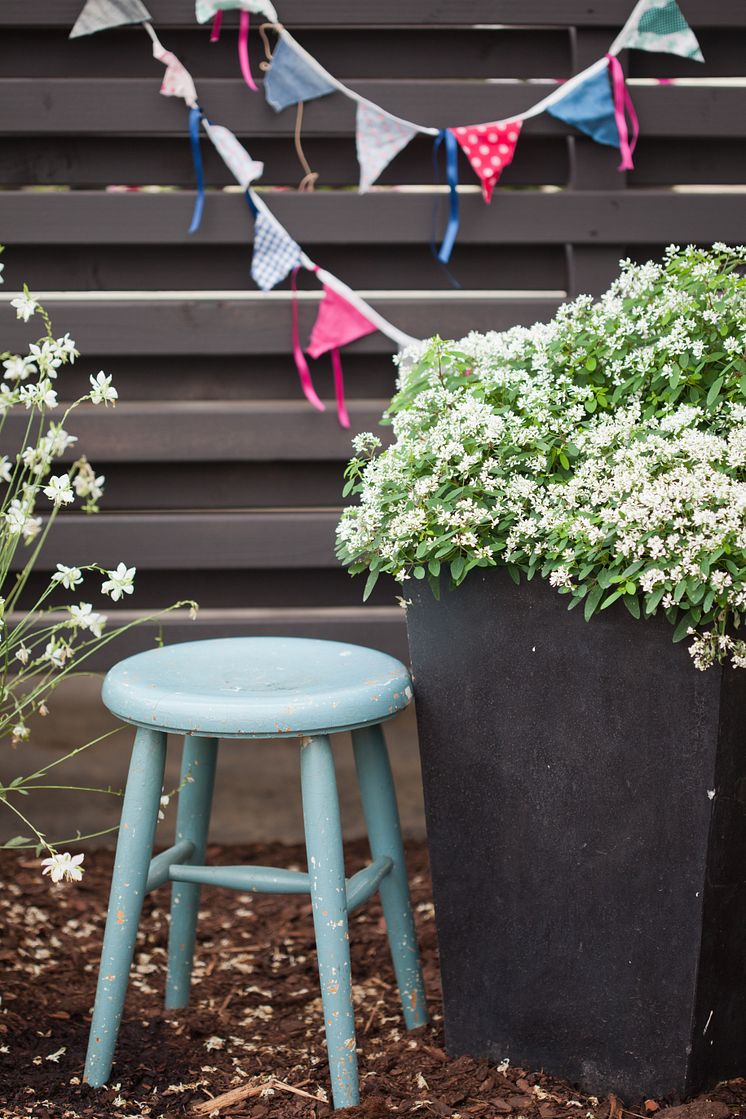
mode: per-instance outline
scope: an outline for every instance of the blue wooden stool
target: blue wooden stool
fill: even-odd
[[[407,1028],[415,1028],[428,1022],[394,789],[381,724],[408,705],[412,694],[406,667],[390,656],[358,646],[318,640],[271,638],[237,638],[186,643],[155,649],[122,661],[106,675],[102,695],[108,709],[137,728],[124,800],[85,1073],[91,1086],[105,1085],[110,1075],[144,894],[168,881],[173,881],[165,1007],[182,1008],[188,1004],[201,884],[247,891],[311,894],[334,1107],[352,1106],[359,1101],[354,1016],[351,993],[348,914],[379,890]],[[308,873],[256,866],[203,867],[219,739],[298,738]],[[329,734],[352,730],[354,756],[373,862],[346,881],[337,790]],[[174,846],[152,858],[169,732],[185,736]]]

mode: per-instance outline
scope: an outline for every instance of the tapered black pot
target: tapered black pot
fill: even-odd
[[[566,599],[538,578],[517,588],[504,570],[473,571],[461,587],[435,600],[426,584],[410,582],[408,618],[445,1005],[446,1046],[451,1053],[498,1058],[564,1076],[591,1093],[615,1092],[627,1100],[683,1094],[746,1072],[746,669],[695,670],[684,643],[673,645],[666,620],[634,621],[623,607],[612,607],[586,624],[580,608],[568,613]]]

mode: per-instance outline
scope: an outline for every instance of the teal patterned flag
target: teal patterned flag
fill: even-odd
[[[690,59],[703,62],[704,58],[695,35],[681,12],[676,0],[640,0],[611,49],[611,53],[616,54],[619,50],[630,48],[663,53],[671,53]]]

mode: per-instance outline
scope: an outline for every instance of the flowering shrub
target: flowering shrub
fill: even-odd
[[[726,659],[746,668],[746,641],[739,635],[746,613],[746,281],[741,277],[746,248],[717,244],[710,250],[669,248],[662,264],[621,261],[621,274],[598,303],[585,296],[561,307],[551,323],[483,335],[474,333],[457,343],[435,340],[407,351],[401,364],[399,390],[388,412],[397,441],[381,453],[379,440],[368,434],[358,437],[344,492],[359,495],[359,503],[346,509],[338,529],[338,555],[354,574],[369,569],[366,597],[382,571],[400,580],[428,578],[437,595],[443,573],[457,586],[473,568],[506,565],[514,580],[539,574],[569,598],[568,609],[582,605],[587,620],[619,599],[636,619],[664,611],[677,641],[691,635],[690,651],[698,669]]]
[[[0,353],[5,378],[0,385],[0,433],[14,408],[26,417],[23,444],[17,453],[0,455],[0,740],[14,747],[30,738],[29,717],[48,714],[47,699],[58,685],[104,645],[146,618],[104,632],[108,617],[94,609],[93,603],[81,600],[78,588],[95,576],[103,577],[99,590],[116,602],[132,593],[136,569],[121,563],[112,571],[95,564],[74,566],[58,563],[52,578],[33,603],[24,605],[30,574],[61,509],[79,500],[85,513],[96,513],[105,482],[82,456],[67,469],[57,463],[78,440],[65,429],[69,415],[84,402],[103,407],[116,404],[117,391],[104,371],[90,377],[90,391],[65,407],[59,419],[49,420],[48,410],[58,408],[57,390],[60,374],[80,356],[69,334],[55,338],[48,315],[25,287],[22,295],[10,301],[19,319],[28,322],[35,315],[42,319],[46,333],[23,354]],[[14,814],[32,834],[16,836],[0,847],[33,848],[48,851],[43,870],[53,881],[80,880],[82,856],[59,851],[20,809],[18,799],[40,788],[70,788],[40,784],[51,769],[86,747],[82,747],[27,776],[14,778],[8,785],[0,784],[0,803]],[[65,591],[74,601],[64,603],[59,600]],[[174,608],[194,603],[176,603]]]

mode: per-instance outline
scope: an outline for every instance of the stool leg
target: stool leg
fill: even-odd
[[[380,725],[352,731],[353,747],[363,809],[373,859],[388,855],[393,861],[392,871],[380,882],[380,896],[386,921],[388,938],[407,1028],[412,1029],[426,1024],[429,1020],[409,891],[395,790],[384,736]]]
[[[188,865],[203,865],[210,818],[218,743],[217,739],[189,735],[184,740],[181,771],[181,789],[179,795],[176,825],[176,842],[189,839],[194,845],[194,852],[188,861]],[[188,1005],[201,888],[199,884],[187,883],[174,883],[172,887],[171,916],[168,949],[168,968],[165,1002],[166,1009],[184,1008]],[[185,783],[188,774],[193,780]]]
[[[331,745],[327,736],[301,739],[301,777],[305,831],[318,962],[334,1108],[355,1106],[359,1100],[354,1014],[352,1000],[349,942],[342,838],[338,798]]]
[[[93,1088],[104,1085],[109,1077],[124,1004],[154,839],[166,757],[166,734],[152,729],[137,729],[123,804],[95,1002],[89,1039],[84,1078]]]

